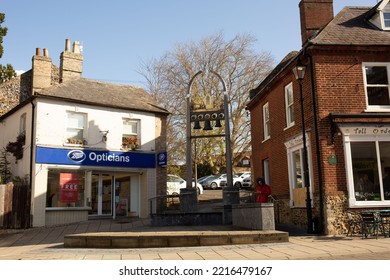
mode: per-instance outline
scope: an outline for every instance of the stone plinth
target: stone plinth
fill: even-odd
[[[274,209],[273,203],[251,203],[249,204],[244,204],[232,205],[232,222],[233,226],[235,226],[252,229],[259,230],[275,230]]]
[[[197,189],[195,188],[184,188],[180,189],[180,210],[183,212],[196,212],[197,210]]]

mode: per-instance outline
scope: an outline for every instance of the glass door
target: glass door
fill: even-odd
[[[91,209],[90,214],[95,215],[112,215],[112,189],[113,183],[112,185],[113,176],[109,174],[96,174],[92,174],[91,191]]]
[[[102,215],[111,215],[112,213],[112,176],[108,174],[101,174],[102,190]]]

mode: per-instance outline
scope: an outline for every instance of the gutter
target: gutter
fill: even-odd
[[[31,119],[31,130],[30,149],[30,179],[29,177],[30,185],[30,226],[32,226],[33,222],[33,216],[31,212],[31,200],[32,189],[33,179],[33,168],[34,160],[33,162],[34,150],[34,139],[35,133],[34,135],[35,129],[35,110],[34,97],[30,102],[32,106]]]
[[[307,56],[309,61],[310,73],[310,84],[312,99],[312,106],[314,114],[313,122],[315,134],[316,151],[318,176],[319,201],[319,233],[324,233],[324,211],[323,182],[323,178],[322,167],[321,162],[322,162],[319,136],[318,125],[317,113],[318,109],[317,108],[317,104],[315,92],[314,65],[312,60],[312,56],[308,53]]]

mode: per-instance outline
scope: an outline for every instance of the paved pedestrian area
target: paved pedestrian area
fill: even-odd
[[[382,236],[363,239],[358,235],[350,237],[342,236],[310,236],[304,235],[290,236],[288,242],[276,243],[215,246],[134,249],[118,249],[64,248],[64,236],[69,234],[93,232],[104,232],[143,231],[147,232],[160,231],[195,231],[199,230],[206,231],[231,231],[236,229],[229,226],[187,227],[152,228],[148,219],[142,219],[112,220],[104,219],[102,220],[92,220],[85,222],[60,226],[46,227],[23,230],[0,230],[0,260],[390,260],[390,239]]]

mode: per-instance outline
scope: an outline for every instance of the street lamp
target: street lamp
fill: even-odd
[[[306,66],[302,65],[299,60],[296,65],[293,69],[293,73],[296,79],[299,83],[300,97],[301,117],[302,127],[303,154],[302,169],[304,186],[306,189],[306,199],[307,221],[307,233],[313,233],[313,222],[311,205],[310,186],[309,176],[308,163],[308,157],[306,141],[306,137],[304,111],[304,105],[303,90],[302,85],[306,70]]]

